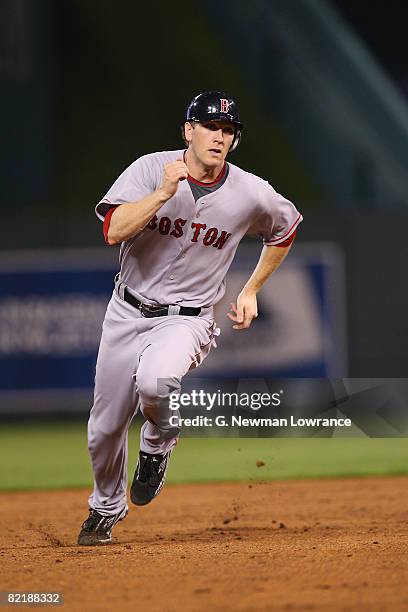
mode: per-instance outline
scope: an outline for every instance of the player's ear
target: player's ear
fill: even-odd
[[[192,138],[193,127],[191,123],[189,122],[185,122],[184,127],[184,139],[187,145],[191,142]]]
[[[234,135],[234,138],[230,147],[229,152],[233,152],[237,148],[240,143],[241,139],[241,130],[237,127],[236,127]]]

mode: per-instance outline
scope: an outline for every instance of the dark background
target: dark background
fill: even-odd
[[[163,0],[150,4],[124,0],[120,3],[65,0],[4,0],[0,9],[0,98],[2,109],[2,191],[3,229],[0,249],[46,248],[103,246],[101,230],[92,209],[121,171],[137,157],[148,152],[182,147],[180,128],[188,101],[205,89],[225,89],[237,97],[245,129],[242,144],[230,161],[269,180],[281,192],[294,201],[305,219],[298,233],[298,241],[334,241],[342,247],[346,257],[349,376],[372,377],[405,376],[408,352],[406,345],[408,295],[405,270],[408,259],[408,248],[405,236],[408,218],[406,201],[383,184],[379,171],[394,162],[386,156],[370,159],[363,139],[357,148],[347,134],[347,116],[340,126],[333,117],[333,137],[322,140],[317,123],[311,132],[304,97],[293,84],[291,70],[298,65],[303,78],[312,86],[316,104],[323,98],[323,81],[314,80],[316,73],[306,73],[290,29],[282,35],[261,20],[262,11],[269,10],[272,21],[286,11],[283,2],[238,2],[215,3],[180,0],[177,5]],[[405,114],[408,67],[405,38],[408,10],[405,1],[337,0],[320,4],[329,7],[338,21],[366,51],[384,79],[384,98],[397,95]],[[379,140],[389,133],[396,152],[406,151],[405,115],[400,114],[395,132],[388,128],[377,102],[350,81],[347,92],[351,99],[365,96],[367,107],[378,112],[372,126],[384,126],[385,133],[378,131]],[[315,37],[312,19],[304,21],[315,69],[322,62],[328,62],[336,43],[330,44],[331,29],[327,28],[327,39]],[[338,79],[348,77],[333,62],[332,92]],[[284,113],[291,103],[299,111]]]

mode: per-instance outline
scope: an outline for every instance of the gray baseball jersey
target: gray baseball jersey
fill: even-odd
[[[175,195],[166,202],[141,232],[120,246],[121,279],[142,301],[153,304],[175,304],[184,306],[207,307],[216,304],[225,293],[225,277],[239,243],[245,234],[261,235],[265,245],[278,245],[288,239],[295,231],[302,217],[293,204],[275,191],[267,181],[228,163],[228,175],[220,188],[195,200],[187,180],[181,181]],[[159,187],[163,179],[164,164],[183,158],[183,150],[147,154],[134,162],[123,172],[96,207],[96,214],[102,221],[110,206],[122,204],[134,205]]]

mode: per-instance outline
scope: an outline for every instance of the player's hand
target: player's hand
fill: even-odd
[[[227,315],[235,324],[232,329],[239,330],[246,329],[250,327],[252,320],[258,316],[256,293],[248,292],[241,292],[238,297],[236,304],[232,303],[230,304],[231,310]]]
[[[182,158],[175,161],[171,163],[165,164],[164,168],[164,172],[162,184],[160,190],[163,195],[163,197],[167,200],[174,196],[177,191],[178,187],[180,181],[186,179],[188,176],[188,169]]]

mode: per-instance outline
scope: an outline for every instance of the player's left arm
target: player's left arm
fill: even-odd
[[[233,329],[238,330],[246,329],[250,327],[252,320],[258,316],[257,301],[257,294],[267,280],[277,269],[283,261],[289,252],[293,243],[293,238],[289,245],[270,246],[265,244],[260,257],[256,267],[247,282],[238,296],[236,304],[231,303],[231,311],[226,315],[234,322]]]

